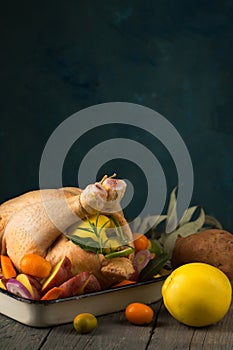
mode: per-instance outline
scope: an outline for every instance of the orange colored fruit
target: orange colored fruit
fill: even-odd
[[[45,259],[43,257],[36,254],[27,254],[21,259],[20,264],[20,268],[23,273],[39,278],[44,278],[48,277],[51,271],[52,267],[50,263]]]
[[[138,251],[148,249],[149,244],[149,240],[148,239],[145,235],[138,233],[134,233],[133,235],[135,250]]]
[[[17,274],[13,264],[11,260],[8,256],[4,255],[1,255],[1,264],[2,272],[4,276],[4,278],[8,279],[16,277]]]
[[[125,312],[126,319],[131,323],[137,325],[145,325],[151,323],[152,320],[154,315],[154,312],[151,307],[147,306],[146,304],[140,303],[131,303],[126,307]]]

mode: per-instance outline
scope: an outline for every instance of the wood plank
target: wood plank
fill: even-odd
[[[233,335],[232,331],[233,317],[233,303],[230,309],[226,316],[218,323],[212,326],[200,328],[188,327],[180,323],[173,318],[163,306],[160,311],[151,340],[148,346],[148,350],[152,350],[161,349],[161,344],[163,349],[164,350],[186,349],[193,350],[201,349],[206,350],[232,350],[233,346]]]
[[[1,314],[0,315],[0,348],[6,350],[35,350],[39,349],[44,340],[47,336],[51,330],[50,328],[45,328],[43,329],[26,326],[7,317]]]
[[[157,350],[155,349],[164,350],[173,350],[177,349],[182,350],[182,349],[186,350],[188,349],[194,333],[194,330],[191,328],[181,324],[174,319],[170,315],[167,311],[163,305],[158,315],[157,323],[155,325],[154,331],[150,342],[148,346],[148,350]]]
[[[202,349],[205,350],[211,349],[216,350],[233,350],[233,334],[232,330],[233,318],[233,303],[230,309],[226,315],[220,322],[215,325],[201,329],[196,330],[192,340],[190,349],[192,350],[196,349],[198,344],[202,344]]]
[[[152,325],[143,327],[132,325],[125,319],[124,312],[116,313],[100,317],[98,317],[98,327],[92,333],[85,335],[79,335],[73,328],[72,323],[60,326],[49,328],[36,328],[23,325],[5,316],[0,314],[0,348],[6,350],[50,350],[51,348],[60,349],[66,348],[70,350],[75,349],[96,349],[115,350],[130,349],[141,350],[145,349],[152,350],[160,349],[167,350],[179,349],[200,350],[229,350],[233,348],[233,334],[232,330],[233,318],[233,304],[224,319],[214,326],[206,327],[200,329],[185,326],[181,324],[169,315],[163,305],[159,311],[162,302],[151,304],[156,313],[157,317]]]
[[[41,348],[41,350],[50,350],[51,348],[60,349],[64,349],[69,343],[69,350],[76,349],[83,350],[81,349],[96,350],[100,349],[113,350],[131,349],[140,350],[146,349],[153,328],[153,324],[146,326],[136,326],[129,323],[125,318],[124,312],[117,312],[109,315],[98,317],[98,326],[92,333],[84,335],[79,335],[73,328],[72,324],[62,325],[64,326],[54,327]],[[157,312],[162,302],[160,302],[153,304],[153,309]]]

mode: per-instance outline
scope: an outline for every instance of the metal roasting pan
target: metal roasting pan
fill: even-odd
[[[78,313],[88,312],[98,316],[120,311],[124,309],[129,303],[136,302],[142,302],[148,304],[158,301],[162,298],[161,289],[166,276],[161,276],[151,281],[143,282],[91,293],[67,298],[47,301],[29,300],[0,289],[0,313],[28,326],[39,327],[48,327],[71,322]]]

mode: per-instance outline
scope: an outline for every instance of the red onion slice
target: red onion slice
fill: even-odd
[[[9,279],[6,284],[7,291],[8,291],[18,296],[29,299],[33,299],[32,295],[30,293],[26,287],[20,282],[15,279],[11,278],[13,279]]]
[[[141,250],[136,253],[133,261],[133,265],[135,269],[136,269],[138,273],[140,273],[142,269],[146,266],[151,259],[151,254],[149,250],[147,249],[143,250]]]

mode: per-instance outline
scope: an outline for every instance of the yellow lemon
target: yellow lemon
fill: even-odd
[[[99,228],[103,226],[103,224],[105,228],[110,228],[111,226],[111,222],[110,218],[104,215],[100,214],[98,218],[97,227]],[[92,224],[96,224],[96,216],[92,216],[90,219],[90,221]]]
[[[229,280],[223,272],[217,268],[205,263],[190,263],[182,266],[173,271],[166,279],[162,287],[162,295],[165,306],[171,315],[180,322],[189,326],[200,327],[213,324],[221,320],[225,315],[230,307],[232,295],[232,288]]]
[[[73,323],[74,328],[78,333],[83,334],[88,333],[94,330],[97,326],[97,321],[96,317],[93,314],[89,313],[83,313],[79,314],[74,318]]]
[[[94,232],[87,231],[92,229],[88,221],[87,220],[83,220],[74,231],[73,234],[78,236],[82,238],[86,238],[90,237],[91,238],[95,241],[96,241],[97,243],[98,239]],[[104,228],[110,228],[111,226],[111,221],[107,216],[103,215],[99,215],[97,225],[98,231],[104,224]],[[104,229],[102,229],[101,232],[101,239],[104,241],[108,239],[106,235],[106,233]],[[89,219],[92,224],[96,225],[96,216],[93,216]]]

